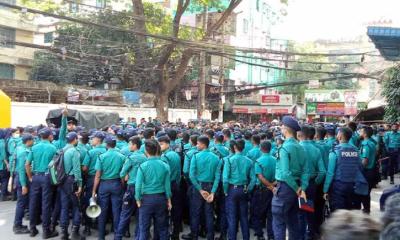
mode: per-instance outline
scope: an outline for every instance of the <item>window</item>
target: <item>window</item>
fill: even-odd
[[[106,0],[96,0],[96,7],[101,8],[105,8],[106,6]]]
[[[15,69],[13,65],[0,63],[0,79],[14,79],[15,77]]]
[[[247,19],[243,19],[243,33],[247,33],[248,31],[249,23]]]
[[[0,27],[0,47],[13,48],[16,46],[11,42],[15,42],[16,37],[16,33],[15,29]]]
[[[44,36],[44,43],[52,43],[54,39],[53,36],[53,32],[47,32],[49,33],[45,33]]]

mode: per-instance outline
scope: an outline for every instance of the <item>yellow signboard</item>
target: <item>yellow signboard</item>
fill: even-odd
[[[7,128],[11,127],[11,100],[1,89],[0,91],[0,128]]]

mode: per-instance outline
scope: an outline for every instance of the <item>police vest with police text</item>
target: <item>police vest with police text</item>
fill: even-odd
[[[337,157],[336,167],[335,172],[334,179],[342,182],[349,183],[354,183],[356,180],[356,176],[359,170],[360,166],[360,159],[358,150],[354,147],[346,147],[338,146],[335,150],[334,152],[336,153]]]

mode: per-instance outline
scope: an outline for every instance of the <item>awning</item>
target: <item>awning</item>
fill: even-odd
[[[386,60],[392,61],[396,61],[400,60],[400,28],[382,27],[369,26],[368,29],[367,34],[381,54]]]
[[[361,111],[355,116],[354,121],[359,122],[372,122],[370,123],[377,122],[381,122],[383,121],[384,113],[385,113],[384,106],[379,106],[381,107],[377,107],[364,110]]]

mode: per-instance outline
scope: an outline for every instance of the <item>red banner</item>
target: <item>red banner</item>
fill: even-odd
[[[251,112],[255,114],[267,114],[268,112],[266,108],[258,108],[256,109],[252,109]]]
[[[247,108],[233,108],[233,113],[249,113],[249,109]]]
[[[271,109],[271,113],[274,114],[288,114],[289,112],[289,110],[287,109]]]
[[[344,115],[344,103],[317,103],[317,107],[316,112],[318,115],[326,115],[339,116]]]
[[[275,104],[280,102],[280,96],[278,95],[262,95],[261,103],[262,102],[264,104],[269,104],[273,103]]]

